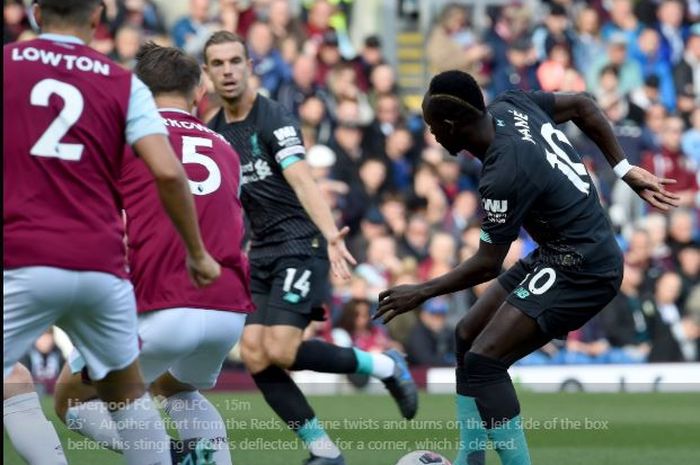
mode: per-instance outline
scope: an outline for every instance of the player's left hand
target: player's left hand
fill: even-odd
[[[356,265],[357,263],[355,259],[346,247],[344,239],[350,231],[349,227],[345,226],[332,238],[328,242],[328,255],[332,270],[335,275],[345,280],[349,280],[351,276],[350,265]]]
[[[676,183],[675,179],[660,178],[640,167],[634,166],[622,179],[643,199],[651,205],[661,210],[667,211],[671,207],[679,207],[681,197],[666,190],[665,186]]]
[[[421,284],[415,285],[401,285],[384,291],[379,294],[379,304],[378,309],[372,319],[378,319],[383,317],[383,322],[386,324],[398,315],[409,312],[415,309],[425,302],[426,298],[423,294]]]

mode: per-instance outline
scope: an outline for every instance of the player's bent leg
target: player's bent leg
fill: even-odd
[[[241,357],[248,370],[251,374],[259,373],[265,369],[270,365],[270,361],[267,356],[263,342],[265,327],[261,324],[247,324],[244,329],[240,341]]]
[[[294,362],[297,357],[297,352],[302,341],[303,329],[297,327],[284,325],[275,325],[273,326],[267,326],[264,331],[263,343],[266,354],[271,363],[283,368],[289,368]]]
[[[9,375],[4,381],[3,423],[6,431],[13,445],[20,456],[30,465],[66,465],[67,463],[64,452],[53,424],[47,420],[41,408],[38,394],[35,392],[32,378],[29,372],[23,365],[16,363]]]
[[[542,332],[537,321],[506,301],[499,309],[474,342],[470,350],[464,357],[463,364],[466,375],[466,385],[461,385],[459,393],[471,410],[470,427],[484,427],[503,464],[522,465],[529,465],[531,462],[520,416],[520,407],[513,384],[507,371],[515,356],[522,356],[532,351],[549,341],[550,337]],[[468,443],[465,448],[470,451]]]

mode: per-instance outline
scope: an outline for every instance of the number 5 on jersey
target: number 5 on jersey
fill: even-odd
[[[208,172],[207,178],[202,181],[193,181],[188,179],[190,189],[193,195],[206,195],[214,192],[221,186],[221,173],[219,167],[213,159],[201,153],[197,152],[198,147],[213,148],[213,141],[207,138],[184,136],[182,139],[182,164],[191,163],[202,165]]]

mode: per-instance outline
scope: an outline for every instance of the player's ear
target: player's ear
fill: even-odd
[[[36,23],[40,28],[42,23],[41,9],[38,3],[39,2],[37,2],[32,5],[32,14]]]
[[[93,12],[90,18],[90,24],[93,30],[97,29],[99,27],[104,9],[104,5],[102,2]]]
[[[194,91],[194,106],[196,106],[202,101],[205,96],[207,92],[207,87],[205,82],[202,78],[197,86]]]

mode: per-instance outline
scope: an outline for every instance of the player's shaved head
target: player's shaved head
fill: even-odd
[[[432,121],[465,122],[471,121],[481,118],[485,111],[485,104],[481,90],[472,76],[462,71],[453,70],[441,73],[433,77],[423,101],[423,114]]]
[[[201,70],[196,60],[177,48],[159,46],[152,42],[148,42],[141,47],[136,56],[137,63],[134,70],[137,76],[142,80],[155,96],[166,93],[175,93],[188,98],[192,96],[201,79]]]
[[[102,0],[39,0],[35,2],[40,7],[42,22],[42,26],[57,24],[69,24],[82,26],[89,22],[96,8],[102,5]]]

